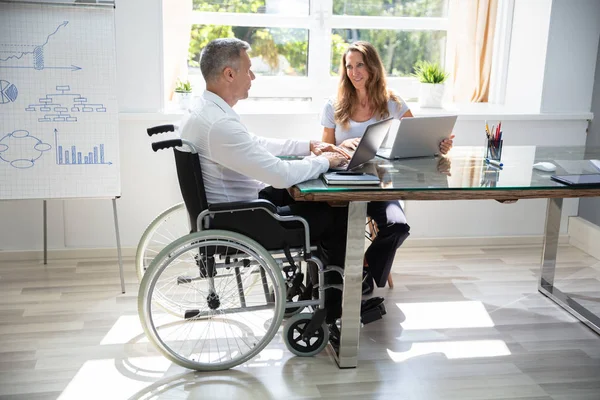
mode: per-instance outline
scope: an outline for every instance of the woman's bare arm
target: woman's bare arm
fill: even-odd
[[[322,141],[328,143],[335,144],[335,128],[331,128],[323,127]]]

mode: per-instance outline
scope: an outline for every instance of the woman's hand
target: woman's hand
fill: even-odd
[[[340,147],[347,148],[354,151],[357,147],[359,142],[360,142],[360,138],[351,138],[353,139],[348,139],[344,141],[340,144]]]
[[[440,153],[443,155],[447,154],[452,148],[453,146],[453,140],[455,136],[456,135],[451,135],[450,138],[446,139],[443,140],[440,144]]]
[[[325,152],[330,152],[337,153],[349,160],[351,157],[345,150],[332,144],[324,142],[316,141],[310,141],[310,151],[317,156],[321,155]]]

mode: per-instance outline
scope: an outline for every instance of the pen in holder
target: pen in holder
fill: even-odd
[[[501,158],[502,150],[503,140],[486,139],[486,159],[492,161],[500,162]]]

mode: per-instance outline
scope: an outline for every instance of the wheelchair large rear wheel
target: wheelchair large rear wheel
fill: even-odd
[[[285,284],[278,265],[269,252],[256,242],[240,234],[219,230],[210,230],[186,235],[164,248],[154,259],[141,281],[138,299],[138,312],[146,335],[168,359],[184,367],[202,371],[224,370],[242,364],[256,355],[272,340],[282,322],[285,309]],[[164,308],[180,310],[178,313],[166,312]]]
[[[139,280],[141,280],[147,268],[160,251],[177,239],[191,233],[188,214],[184,203],[179,203],[169,208],[163,212],[152,221],[144,232],[138,244],[136,255],[136,270]]]

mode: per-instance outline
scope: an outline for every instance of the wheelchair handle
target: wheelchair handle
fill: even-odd
[[[184,144],[183,143],[181,139],[171,139],[173,140],[168,140],[157,142],[152,143],[152,148],[155,152],[159,150],[164,149],[175,147],[180,147]]]
[[[166,125],[161,125],[153,127],[147,129],[147,132],[149,136],[153,136],[153,135],[167,132],[171,132],[175,131],[175,126],[172,124],[168,124]]]

